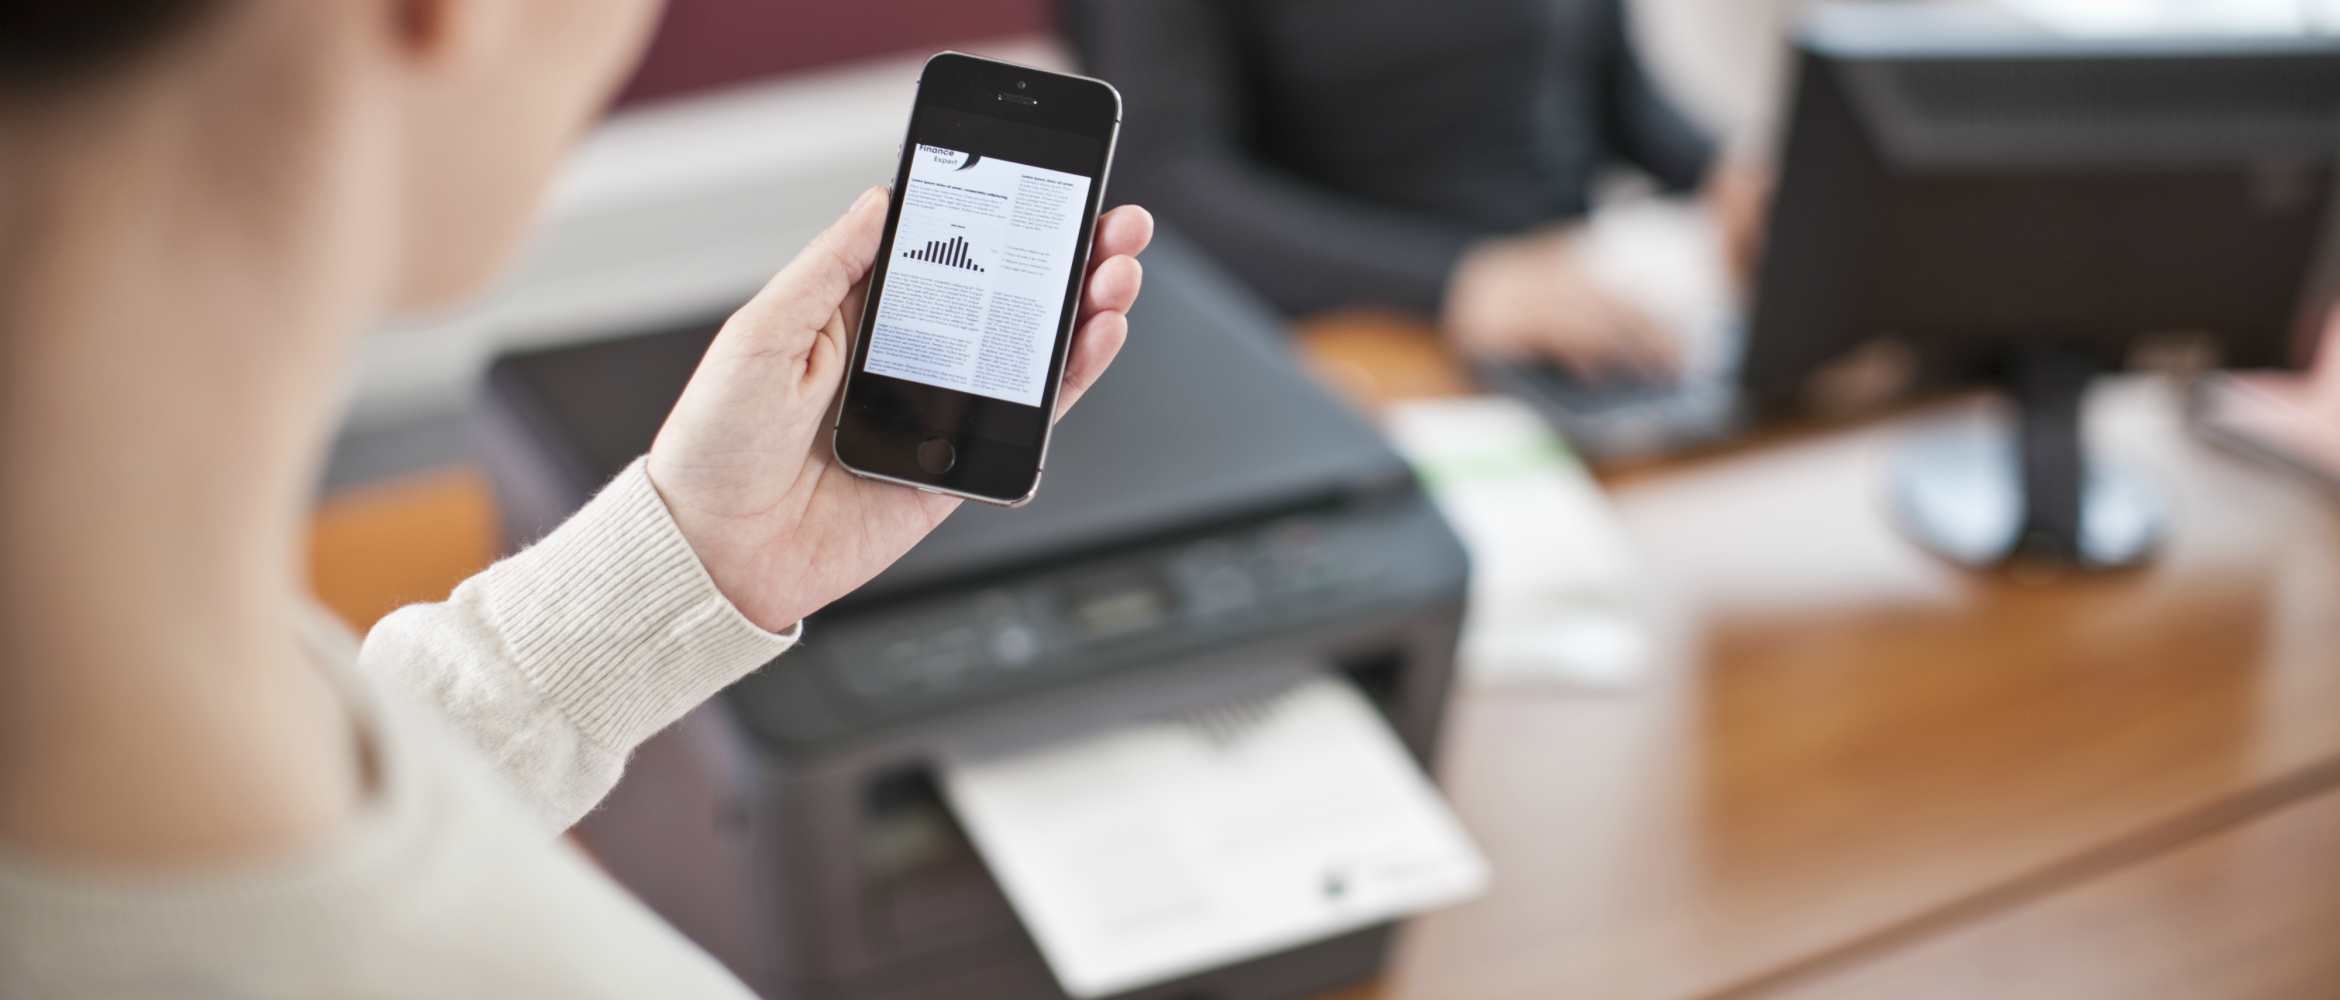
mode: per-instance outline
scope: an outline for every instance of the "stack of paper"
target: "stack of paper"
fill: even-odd
[[[1550,427],[1523,404],[1500,396],[1404,403],[1387,412],[1385,425],[1394,443],[1417,470],[1473,559],[1470,598],[1460,657],[1466,677],[1613,689],[1642,676],[1652,655],[1639,560],[1603,492]]]

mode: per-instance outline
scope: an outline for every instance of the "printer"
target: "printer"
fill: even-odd
[[[1370,426],[1312,382],[1281,341],[1278,320],[1168,232],[1148,252],[1148,285],[1115,368],[1056,433],[1043,490],[1021,510],[967,505],[892,569],[808,622],[805,642],[642,747],[612,796],[577,828],[581,842],[613,876],[772,1000],[910,1000],[914,998],[1062,998],[1063,993],[937,788],[939,748],[988,732],[1037,739],[1230,703],[1331,671],[1365,693],[1419,764],[1430,768],[1453,678],[1467,576],[1465,552],[1402,461]],[[645,448],[714,333],[713,324],[502,357],[490,369],[478,433],[513,543],[540,537]],[[1373,976],[1383,965],[1394,929],[1387,923],[1123,994],[1145,1000],[1242,1000],[1303,996]]]

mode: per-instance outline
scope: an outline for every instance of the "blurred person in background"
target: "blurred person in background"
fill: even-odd
[[[1763,184],[1756,171],[1722,163],[1713,140],[1671,103],[1634,52],[1622,0],[1479,0],[1428,7],[1410,0],[1267,2],[1252,0],[1068,0],[1068,27],[1086,67],[1123,90],[1126,122],[1114,181],[1211,250],[1272,302],[1294,317],[1357,306],[1394,308],[1434,320],[1466,356],[1552,359],[1584,375],[1664,376],[1681,360],[1676,337],[1591,277],[1578,235],[1602,171],[1621,162],[1645,171],[1668,193],[1704,192],[1720,217],[1734,268],[1744,280],[1757,237]]]
[[[555,838],[609,790],[634,745],[793,643],[802,618],[872,577],[952,512],[954,501],[842,475],[822,434],[885,215],[883,191],[868,192],[725,324],[651,450],[546,540],[465,583],[449,600],[392,614],[359,647],[301,597],[305,514],[326,452],[352,339],[389,310],[441,304],[480,285],[520,230],[538,189],[633,58],[657,4],[644,0],[49,0],[0,8],[0,510],[0,997],[748,997],[744,987]],[[1151,220],[1127,207],[1103,218],[1063,396],[1069,406],[1122,344]]]

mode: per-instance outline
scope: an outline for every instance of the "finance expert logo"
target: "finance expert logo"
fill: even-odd
[[[982,159],[980,154],[972,154],[943,147],[921,144],[917,144],[918,151],[928,156],[931,163],[958,171],[963,171],[971,168]]]

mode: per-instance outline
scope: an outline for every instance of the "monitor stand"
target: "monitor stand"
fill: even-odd
[[[2081,427],[2083,398],[2098,368],[2086,358],[2049,350],[2022,353],[2008,369],[2014,420],[1996,419],[1930,430],[1907,442],[1896,457],[1891,480],[1892,506],[1900,528],[1921,546],[1952,562],[1979,569],[2024,565],[2102,570],[2135,566],[2148,559],[2164,535],[2167,519],[2161,495],[2143,477],[2100,460],[2085,449]]]

